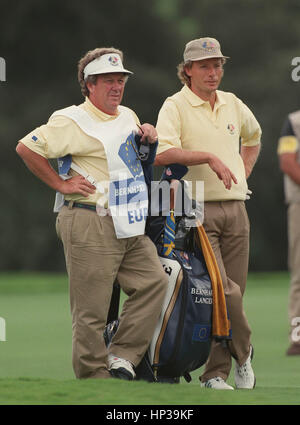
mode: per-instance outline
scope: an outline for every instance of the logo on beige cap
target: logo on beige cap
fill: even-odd
[[[202,43],[202,47],[207,50],[210,51],[212,51],[217,48],[217,44],[212,41],[208,40],[209,41],[205,41]]]

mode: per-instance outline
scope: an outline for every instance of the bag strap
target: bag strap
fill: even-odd
[[[70,168],[74,170],[76,172],[81,175],[88,181],[95,186],[98,192],[103,193],[104,193],[104,189],[102,185],[92,176],[89,174],[84,170],[83,169],[72,162]]]

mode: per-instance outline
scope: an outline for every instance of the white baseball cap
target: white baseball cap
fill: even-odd
[[[113,53],[109,53],[101,56],[88,63],[84,69],[84,80],[90,75],[102,74],[109,73],[116,73],[133,74],[131,71],[124,69],[121,58],[119,54]]]

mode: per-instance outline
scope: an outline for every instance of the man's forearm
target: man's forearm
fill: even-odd
[[[162,153],[157,155],[154,164],[158,166],[168,165],[174,163],[176,163],[188,166],[201,164],[208,163],[210,159],[211,154],[207,152],[189,151],[178,148],[171,148],[166,151]]]
[[[94,185],[92,184],[81,175],[77,175],[66,180],[62,179],[52,167],[47,159],[32,151],[20,142],[17,146],[16,151],[23,160],[31,172],[50,187],[55,190],[64,194],[78,194],[87,198],[90,194],[94,194],[96,189]]]
[[[296,184],[300,185],[300,165],[297,158],[298,153],[284,153],[279,156],[280,164],[280,168],[282,172],[290,177]]]
[[[219,179],[223,181],[226,189],[231,190],[232,182],[237,183],[237,180],[235,176],[231,171],[217,156],[213,154],[208,152],[196,151],[189,151],[177,148],[172,148],[158,155],[157,155],[154,165],[167,165],[175,163],[188,166],[199,165],[204,164],[208,164],[210,168],[214,171]]]
[[[18,143],[16,150],[18,154],[23,160],[26,165],[31,172],[50,187],[55,190],[60,191],[61,186],[63,183],[63,179],[61,179],[56,171],[52,167],[47,159],[36,153],[27,148],[23,143]]]
[[[250,147],[246,146],[242,146],[241,149],[241,156],[243,160],[245,168],[246,177],[247,179],[250,175],[256,162],[260,152],[261,146],[260,144]]]

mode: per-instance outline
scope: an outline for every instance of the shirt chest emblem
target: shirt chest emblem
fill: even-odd
[[[235,133],[235,126],[231,123],[230,122],[227,126],[227,129],[231,135],[234,135]]]

